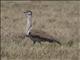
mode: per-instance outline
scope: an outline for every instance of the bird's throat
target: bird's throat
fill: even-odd
[[[32,28],[32,16],[30,15],[28,16],[27,17],[27,25],[26,30],[27,28],[26,33],[28,36],[30,32],[31,32]]]

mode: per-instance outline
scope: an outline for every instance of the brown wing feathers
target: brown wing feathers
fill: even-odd
[[[61,45],[61,43],[55,39],[54,40],[53,36],[50,35],[43,31],[39,30],[31,30],[30,35],[31,37],[36,38],[42,39],[38,41],[47,41],[51,43],[54,42],[56,42]]]

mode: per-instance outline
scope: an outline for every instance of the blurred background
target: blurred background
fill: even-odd
[[[80,1],[1,1],[1,60],[80,60]],[[34,46],[32,42],[29,38],[23,38],[23,32],[24,34],[27,21],[26,23],[26,18],[23,12],[27,10],[31,10],[33,12],[32,19],[33,24],[33,28],[36,29],[42,30],[52,35],[53,37],[58,39],[62,44],[62,46],[57,45],[59,44],[53,43],[51,44],[47,42],[42,42],[42,44],[36,43]]]

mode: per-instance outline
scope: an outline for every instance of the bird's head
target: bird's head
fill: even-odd
[[[30,10],[28,10],[23,13],[27,16],[32,15],[32,11]]]

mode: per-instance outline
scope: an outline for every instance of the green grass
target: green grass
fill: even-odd
[[[80,2],[78,1],[36,1],[30,2],[32,1],[25,1],[27,2],[23,1],[24,2],[18,1],[19,2],[15,1],[11,2],[7,1],[6,1],[1,2],[1,60],[79,60],[80,58],[79,56],[80,50],[79,46],[80,42],[80,26],[79,28],[80,24],[80,20],[79,22],[80,12],[79,14],[80,10]],[[26,37],[27,38],[23,38],[23,33],[25,32],[26,22],[26,18],[23,12],[27,10],[32,10],[33,14],[32,18],[33,20],[33,28],[35,29],[39,29],[44,31],[52,35],[53,37],[58,39],[62,44],[62,46],[57,45],[59,44],[53,43],[51,44],[47,42],[43,42],[42,44],[37,43],[34,45],[33,45],[31,40],[30,39]]]

